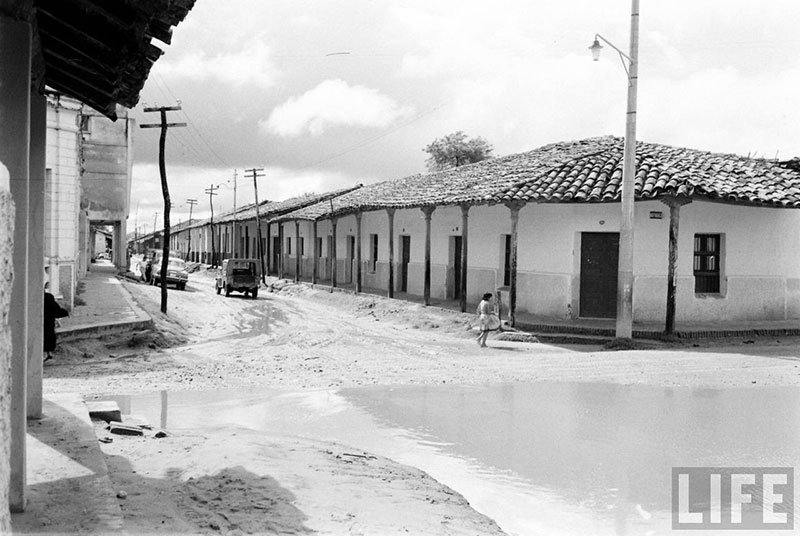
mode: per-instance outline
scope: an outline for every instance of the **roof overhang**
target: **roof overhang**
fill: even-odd
[[[163,54],[163,50],[152,43],[154,39],[166,44],[171,42],[172,28],[183,20],[194,5],[195,0],[28,0],[0,4],[0,15],[31,22],[33,29],[32,87],[35,91],[44,92],[46,86],[83,102],[109,118],[116,119],[116,110],[118,105],[130,108],[136,105],[141,91],[155,61]]]

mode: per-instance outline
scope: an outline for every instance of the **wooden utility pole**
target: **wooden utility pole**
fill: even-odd
[[[239,258],[238,249],[238,243],[237,230],[238,226],[237,205],[237,171],[238,170],[234,169],[233,182],[233,216],[234,220],[233,227],[232,239],[233,243],[232,246],[233,258]]]
[[[212,252],[211,265],[216,267],[216,253],[214,236],[213,211],[213,196],[218,195],[215,191],[219,189],[219,186],[214,186],[212,183],[209,188],[205,189],[204,193],[209,195],[209,200],[211,213],[210,222],[210,228],[211,240]]]
[[[193,208],[196,203],[197,205],[197,199],[187,199],[186,201],[190,208],[189,220],[188,229],[187,250],[186,261],[190,261],[191,249],[191,228]]]
[[[266,273],[264,265],[264,257],[262,249],[262,242],[260,222],[259,205],[257,185],[257,179],[265,176],[263,168],[252,168],[244,170],[245,174],[252,176],[254,185],[255,203],[255,219],[257,246],[257,252],[261,263],[262,281],[266,285]]]
[[[164,206],[164,226],[162,256],[162,261],[160,269],[161,297],[161,312],[167,314],[167,292],[166,275],[169,256],[170,221],[170,210],[171,206],[166,173],[165,156],[165,147],[168,128],[173,127],[185,127],[187,123],[167,123],[166,111],[181,111],[181,106],[172,106],[170,107],[148,107],[144,108],[144,112],[160,112],[160,123],[154,124],[141,124],[140,128],[161,128],[159,147],[159,166]],[[155,224],[154,226],[154,237],[155,235]]]

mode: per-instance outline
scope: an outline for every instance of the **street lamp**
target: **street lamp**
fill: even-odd
[[[632,0],[630,36],[630,50],[628,55],[597,33],[591,47],[594,61],[598,60],[602,46],[598,40],[601,40],[618,52],[628,79],[628,87],[622,182],[620,235],[618,269],[616,338],[632,338],[633,310],[633,253],[635,180],[636,110],[638,74],[639,4],[639,0]]]

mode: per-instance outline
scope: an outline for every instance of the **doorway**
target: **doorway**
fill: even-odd
[[[346,282],[351,284],[354,280],[353,273],[354,273],[355,251],[355,235],[347,235],[346,240]]]
[[[601,233],[583,232],[581,236],[580,285],[580,316],[588,318],[616,318],[619,242],[619,233]]]
[[[448,278],[452,284],[452,289],[449,293],[449,298],[456,300],[461,298],[461,283],[462,261],[462,236],[451,236],[450,239],[449,265],[453,267],[451,276]]]
[[[401,235],[401,248],[400,255],[401,253],[400,280],[400,292],[408,292],[408,266],[410,262],[411,237],[407,235]]]
[[[273,236],[272,243],[272,273],[278,273],[280,265],[281,245],[280,236]],[[254,256],[257,256],[257,252],[254,252]]]

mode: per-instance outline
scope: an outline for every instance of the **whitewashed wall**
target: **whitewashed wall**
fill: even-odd
[[[81,242],[79,156],[79,138],[78,117],[80,110],[80,104],[64,97],[60,99],[50,97],[48,101],[47,114],[45,204],[45,261],[51,292],[59,298],[62,304],[72,308],[74,304],[74,292],[77,282],[78,260],[80,256]]]
[[[776,320],[800,318],[800,211],[747,207],[697,201],[682,208],[678,261],[677,320],[719,322],[743,320]],[[520,211],[518,263],[518,310],[548,317],[564,317],[569,304],[577,313],[579,300],[581,232],[619,232],[619,204],[529,204]],[[635,278],[634,313],[636,321],[661,322],[665,317],[668,249],[669,208],[658,201],[636,203],[634,269]],[[504,235],[511,232],[510,210],[503,206],[480,206],[469,209],[468,302],[477,302],[481,294],[502,287]],[[444,300],[453,296],[452,237],[461,235],[462,215],[460,207],[438,207],[432,215],[431,296]],[[362,214],[362,275],[365,288],[387,289],[388,281],[388,215],[382,210]],[[400,289],[401,235],[411,236],[408,292],[417,295],[423,294],[425,225],[421,209],[397,210],[394,223],[395,287]],[[723,235],[722,260],[722,292],[717,295],[696,295],[694,291],[693,262],[694,233],[718,233]],[[356,233],[355,216],[340,218],[337,227],[337,282],[347,282],[346,249],[347,235]],[[328,251],[329,221],[320,221],[317,235],[324,238],[319,278],[329,277]],[[308,238],[302,268],[305,277],[311,276],[311,223],[302,223],[300,235]],[[378,263],[372,271],[370,234],[379,234]],[[294,223],[285,224],[284,238],[294,235]],[[285,267],[293,273],[295,248]],[[651,219],[650,212],[661,212],[661,219]]]

